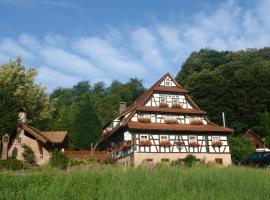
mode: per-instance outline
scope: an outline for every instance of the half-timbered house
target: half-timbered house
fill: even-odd
[[[228,141],[228,136],[233,130],[212,123],[206,116],[207,113],[199,108],[190,97],[187,90],[177,83],[170,73],[166,73],[163,77],[141,95],[129,108],[125,109],[125,103],[120,103],[120,113],[108,126],[104,127],[101,140],[97,143],[97,149],[110,151],[117,160],[128,165],[133,165],[137,166],[145,162],[157,163],[158,162],[168,162],[179,159],[184,159],[187,155],[192,154],[198,159],[208,162],[215,162],[219,164],[227,165],[231,164],[231,160],[230,149]]]

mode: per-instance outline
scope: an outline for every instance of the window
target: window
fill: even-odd
[[[220,140],[219,136],[212,136],[212,142],[216,142],[220,141]]]
[[[190,144],[192,142],[197,142],[197,136],[189,136],[189,140]]]
[[[178,102],[179,104],[178,99],[174,98],[176,99],[173,99],[173,104],[178,104]]]
[[[21,137],[17,137],[16,142],[17,144],[21,144]]]
[[[160,141],[168,141],[168,136],[166,135],[161,135],[160,137]]]
[[[150,114],[138,114],[138,118],[150,118]]]
[[[143,141],[148,140],[148,135],[141,135],[140,137],[140,141],[141,140]]]
[[[220,165],[224,164],[223,163],[223,159],[221,158],[215,158],[215,162]]]
[[[166,103],[166,99],[162,97],[161,99],[160,97],[160,103]]]
[[[147,162],[153,162],[153,159],[151,158],[146,159]]]
[[[177,117],[176,116],[166,115],[164,117],[165,120],[177,120]]]
[[[165,80],[165,86],[170,86],[171,85],[169,80]]]

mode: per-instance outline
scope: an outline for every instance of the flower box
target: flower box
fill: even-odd
[[[178,141],[174,143],[177,145],[175,146],[184,146],[185,144],[186,143],[182,141]]]
[[[197,120],[192,120],[191,123],[191,125],[203,125],[203,124],[202,120],[201,120],[195,119]]]
[[[199,147],[201,145],[197,142],[192,142],[188,145],[191,147]]]
[[[126,143],[121,145],[120,144],[119,151],[123,151],[131,147],[131,144],[129,143],[130,144]]]
[[[168,108],[168,104],[166,103],[161,103],[160,102],[159,107],[164,108]]]
[[[172,104],[171,108],[172,107],[174,109],[181,109],[182,108],[180,104],[176,103],[178,104]]]
[[[164,120],[166,124],[178,124],[178,121],[176,119],[173,119],[169,120]]]
[[[151,119],[149,118],[138,118],[138,121],[141,123],[151,123]]]
[[[161,147],[171,147],[171,143],[168,141],[161,141],[160,144]]]
[[[140,140],[139,146],[151,146],[152,144],[153,143],[149,140],[142,140],[141,142]]]
[[[215,141],[217,142],[213,142],[212,145],[214,147],[219,147],[219,148],[224,144],[220,141]]]

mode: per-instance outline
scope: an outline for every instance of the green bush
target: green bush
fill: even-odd
[[[23,169],[24,165],[23,167],[23,162],[19,160],[15,159],[11,158],[13,159],[4,160],[0,160],[0,168],[2,168],[10,170],[18,170]]]
[[[194,163],[196,161],[196,157],[194,155],[190,154],[191,155],[187,155],[184,160],[185,165],[189,167],[191,167]]]
[[[36,164],[36,160],[33,150],[32,151],[31,147],[27,146],[28,145],[23,144],[23,152],[22,154],[25,161],[28,165],[34,165]]]
[[[54,151],[50,159],[50,165],[53,167],[61,169],[66,169],[68,166],[69,161],[67,157],[60,151]]]
[[[237,164],[242,160],[246,158],[256,152],[254,148],[252,146],[249,140],[243,137],[231,137],[229,138],[231,153],[233,162],[236,164]]]

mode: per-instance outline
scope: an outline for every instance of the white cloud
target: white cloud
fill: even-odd
[[[93,83],[97,81],[105,80],[108,84],[113,78],[125,82],[128,78],[136,76],[145,80],[146,86],[151,84],[166,71],[170,71],[175,74],[180,69],[179,65],[183,62],[192,51],[197,51],[202,48],[208,47],[218,50],[237,50],[249,48],[258,48],[270,46],[270,13],[268,9],[270,6],[270,1],[266,0],[259,0],[254,3],[253,7],[244,8],[236,1],[229,0],[218,4],[211,10],[203,10],[185,18],[181,17],[181,21],[172,21],[167,23],[156,21],[147,26],[138,26],[130,24],[128,26],[118,27],[107,26],[106,31],[97,35],[92,35],[76,38],[69,38],[60,34],[52,33],[45,35],[43,39],[38,39],[33,35],[25,33],[18,36],[18,38],[4,38],[0,39],[0,62],[3,62],[9,58],[20,54],[24,59],[32,61],[37,64],[39,71],[38,80],[49,87],[51,89],[57,86],[69,86],[80,80],[89,80]],[[32,65],[31,61],[27,64]]]
[[[84,59],[78,55],[70,53],[62,49],[53,47],[44,47],[40,52],[41,57],[44,59],[45,64],[51,66],[52,68],[56,68],[67,73],[79,75],[83,78],[89,77],[88,78],[96,76],[100,76],[102,73],[98,68],[91,64],[88,60]]]
[[[37,82],[47,86],[48,91],[52,91],[56,86],[69,87],[73,86],[76,83],[81,80],[81,77],[69,75],[70,74],[66,74],[61,71],[59,71],[52,69],[49,67],[42,67],[38,69],[38,75],[36,79]]]
[[[33,53],[25,49],[17,42],[14,39],[10,38],[5,38],[0,41],[0,53],[3,54],[7,54],[5,55],[14,57],[17,56],[21,56],[27,59],[33,59],[34,57]]]
[[[88,38],[82,38],[74,43],[74,49],[79,51],[83,54],[89,57],[93,63],[97,64],[104,72],[115,78],[119,77],[120,75],[129,76],[140,75],[148,69],[143,68],[140,62],[136,61],[132,56],[120,48],[116,48],[107,41],[103,39],[95,37],[90,37]]]

